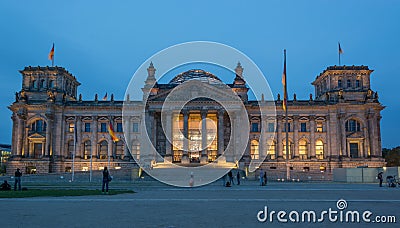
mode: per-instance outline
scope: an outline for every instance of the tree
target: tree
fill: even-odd
[[[382,151],[383,159],[384,157],[387,163],[387,167],[398,166],[400,166],[400,146],[390,149],[384,148],[383,149]]]

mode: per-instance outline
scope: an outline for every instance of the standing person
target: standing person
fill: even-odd
[[[237,176],[237,185],[240,185],[240,173],[238,169],[237,173],[236,178]]]
[[[379,187],[382,187],[383,177],[382,173],[383,175],[383,172],[379,172],[378,175],[379,183]]]
[[[259,176],[260,182],[260,186],[263,186],[263,172],[261,168],[260,171]]]
[[[104,189],[106,186],[106,194],[108,194],[108,187],[110,179],[111,179],[110,176],[109,172],[107,167],[104,167],[103,173],[102,188],[102,193],[104,193]]]
[[[233,176],[232,171],[229,171],[228,174],[230,185],[233,185],[234,184],[233,180]]]
[[[192,171],[190,175],[189,186],[192,187],[194,186],[194,175]]]
[[[14,190],[15,192],[17,189],[17,183],[18,185],[18,190],[21,191],[21,179],[22,173],[21,173],[19,168],[18,167],[15,173],[15,174],[14,178],[15,176]]]
[[[263,176],[263,181],[264,185],[267,185],[267,175],[265,170]]]

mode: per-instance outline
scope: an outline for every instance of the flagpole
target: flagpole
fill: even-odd
[[[338,53],[339,57],[338,55],[339,59],[339,66],[341,66],[341,61],[340,54],[341,56],[340,50]]]
[[[74,151],[72,155],[72,175],[71,180],[73,183],[74,179],[74,175],[75,171],[74,165],[75,161],[76,147],[76,124],[75,122],[74,129]]]
[[[285,84],[284,99],[286,99],[285,118],[285,124],[286,142],[286,178],[289,182],[290,178],[290,174],[289,159],[289,147],[288,124],[288,114],[287,95],[287,83],[286,76],[287,78],[286,65],[286,48],[284,51],[284,56],[285,80]]]
[[[91,146],[91,150],[90,161],[90,169],[89,182],[93,181],[92,180],[92,164],[93,150],[93,146]]]
[[[53,45],[53,52],[52,63],[52,67],[54,67],[54,55],[55,57],[54,52],[54,42]]]

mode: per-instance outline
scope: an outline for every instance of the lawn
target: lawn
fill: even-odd
[[[100,195],[102,194],[100,190],[96,190],[76,189],[70,189],[66,190],[60,189],[48,189],[44,190],[36,189],[31,189],[33,190],[19,191],[0,191],[0,198],[14,198],[37,197],[51,197],[74,196],[79,196],[96,195]],[[128,193],[134,193],[134,191],[130,190],[109,190],[109,195],[114,195]]]

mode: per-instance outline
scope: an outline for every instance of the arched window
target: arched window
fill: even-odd
[[[102,140],[104,141],[100,142],[99,147],[99,158],[102,159],[106,159],[108,155],[108,144],[106,140]]]
[[[116,147],[116,158],[120,159],[123,158],[124,152],[124,143],[122,141],[118,141],[118,143],[117,141],[115,145]]]
[[[256,140],[252,140],[251,143],[251,152],[250,150],[251,159],[259,159],[259,142]]]
[[[91,151],[91,142],[92,141],[88,140],[84,142],[84,148],[83,146],[84,152],[84,159],[90,159]]]
[[[46,130],[46,126],[47,128],[46,122],[40,119],[41,120],[38,120],[34,121],[31,125],[31,131],[33,132],[37,132],[39,133],[47,131]]]
[[[316,158],[319,159],[324,159],[324,146],[322,140],[317,140],[315,144]]]
[[[276,143],[273,141],[269,141],[267,144],[267,155],[269,159],[275,159],[276,157]]]
[[[299,141],[299,158],[302,159],[307,159],[308,157],[308,148],[307,141],[303,139]]]
[[[286,141],[284,138],[283,143],[283,149],[282,153],[283,151],[282,155],[283,153],[283,158],[286,159]],[[291,158],[293,153],[292,152],[293,147],[292,146],[292,142],[289,141],[289,158]]]
[[[67,154],[67,158],[70,158],[68,159],[72,158],[72,156],[74,152],[75,148],[74,146],[74,142],[73,140],[69,140],[68,143]]]
[[[360,122],[356,121],[358,120],[351,119],[349,120],[347,120],[345,124],[345,130],[348,132],[357,132],[361,131],[361,127],[359,126],[361,126]]]

